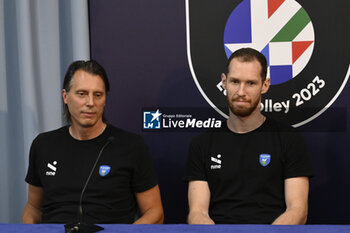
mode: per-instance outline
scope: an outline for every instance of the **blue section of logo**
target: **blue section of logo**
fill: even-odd
[[[225,50],[226,56],[229,58],[232,53],[232,52],[226,45],[224,46]]]
[[[270,61],[269,50],[269,42],[261,52],[265,57],[267,60],[268,67],[270,65]]]
[[[271,81],[271,85],[274,85],[283,83],[293,78],[293,70],[292,65],[277,65],[279,66],[273,65],[275,66],[270,66],[270,73]]]
[[[266,166],[270,163],[271,159],[271,155],[269,154],[260,154],[259,159],[260,164],[265,167]]]
[[[111,169],[111,167],[107,165],[101,165],[99,169],[99,174],[102,176],[106,176],[108,173],[109,175],[109,173]]]
[[[144,111],[143,114],[143,129],[161,129],[161,114],[163,114],[159,112],[159,108],[157,111]]]
[[[224,36],[224,44],[233,43],[251,43],[252,41],[251,22],[251,7],[250,0],[245,0],[236,7],[229,17],[225,27]],[[228,58],[230,56],[232,52],[230,54],[226,54]]]

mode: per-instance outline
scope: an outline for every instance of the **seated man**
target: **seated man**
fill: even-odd
[[[76,221],[78,217],[78,208],[83,188],[91,172],[91,178],[82,197],[83,223],[137,223],[141,224],[156,223],[162,223],[164,217],[159,188],[148,148],[140,136],[125,131],[105,123],[104,111],[109,84],[105,70],[96,61],[76,61],[70,65],[65,76],[62,93],[64,104],[64,116],[68,125],[58,129],[38,135],[32,143],[29,160],[29,169],[25,180],[29,184],[28,201],[23,212],[22,223],[68,223]],[[138,210],[141,216],[135,222],[135,217]]]
[[[309,177],[313,174],[309,161],[306,146],[300,134],[293,128],[266,117],[260,111],[261,95],[268,91],[270,79],[266,79],[267,69],[267,61],[261,53],[253,49],[245,48],[234,52],[228,60],[226,73],[221,75],[223,88],[225,88],[229,107],[229,118],[222,128],[201,134],[191,142],[185,177],[189,181],[188,194],[189,207],[188,224],[213,224],[218,223],[231,224],[304,224],[307,218],[308,204]]]

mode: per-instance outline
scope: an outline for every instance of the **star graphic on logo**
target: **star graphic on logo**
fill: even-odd
[[[151,113],[151,114],[153,117],[151,121],[152,123],[155,119],[159,120],[159,115],[160,117],[162,113],[159,113],[159,109],[156,109],[158,110],[154,113]]]

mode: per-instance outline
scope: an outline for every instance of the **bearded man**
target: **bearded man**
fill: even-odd
[[[186,170],[186,178],[189,183],[188,190],[189,211],[188,224],[213,224],[217,223],[230,224],[305,224],[307,217],[308,207],[309,178],[313,175],[305,143],[301,135],[294,128],[266,117],[260,112],[261,95],[267,92],[271,81],[267,77],[267,61],[263,54],[251,48],[244,48],[236,51],[228,59],[226,72],[221,75],[222,84],[225,89],[229,108],[229,117],[226,123],[219,129],[204,133],[193,139],[190,146]]]

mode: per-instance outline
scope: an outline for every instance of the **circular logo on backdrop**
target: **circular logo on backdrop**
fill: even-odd
[[[306,11],[297,2],[293,1],[273,0],[265,0],[255,1],[245,0],[237,6],[229,17],[225,27],[224,36],[224,46],[227,59],[236,50],[243,47],[251,47],[263,53],[267,59],[268,65],[268,76],[271,80],[272,85],[283,83],[290,80],[298,75],[307,64],[311,57],[314,45],[314,31],[312,23]]]
[[[199,90],[207,102],[224,117],[228,118],[228,110],[225,92],[221,84],[220,74],[225,71],[227,59],[235,50],[244,47],[252,47],[264,54],[268,62],[268,76],[272,82],[268,92],[262,96],[261,109],[263,114],[273,117],[297,127],[312,121],[330,107],[342,91],[350,75],[350,69],[349,65],[350,55],[344,51],[349,51],[349,33],[341,27],[342,23],[347,20],[347,14],[337,7],[329,7],[328,3],[322,2],[316,7],[307,1],[299,1],[301,5],[294,0],[259,0],[225,1],[219,3],[211,0],[193,1],[186,0],[187,30],[187,48],[189,63],[193,78]],[[326,13],[335,20],[329,20],[323,16]]]

